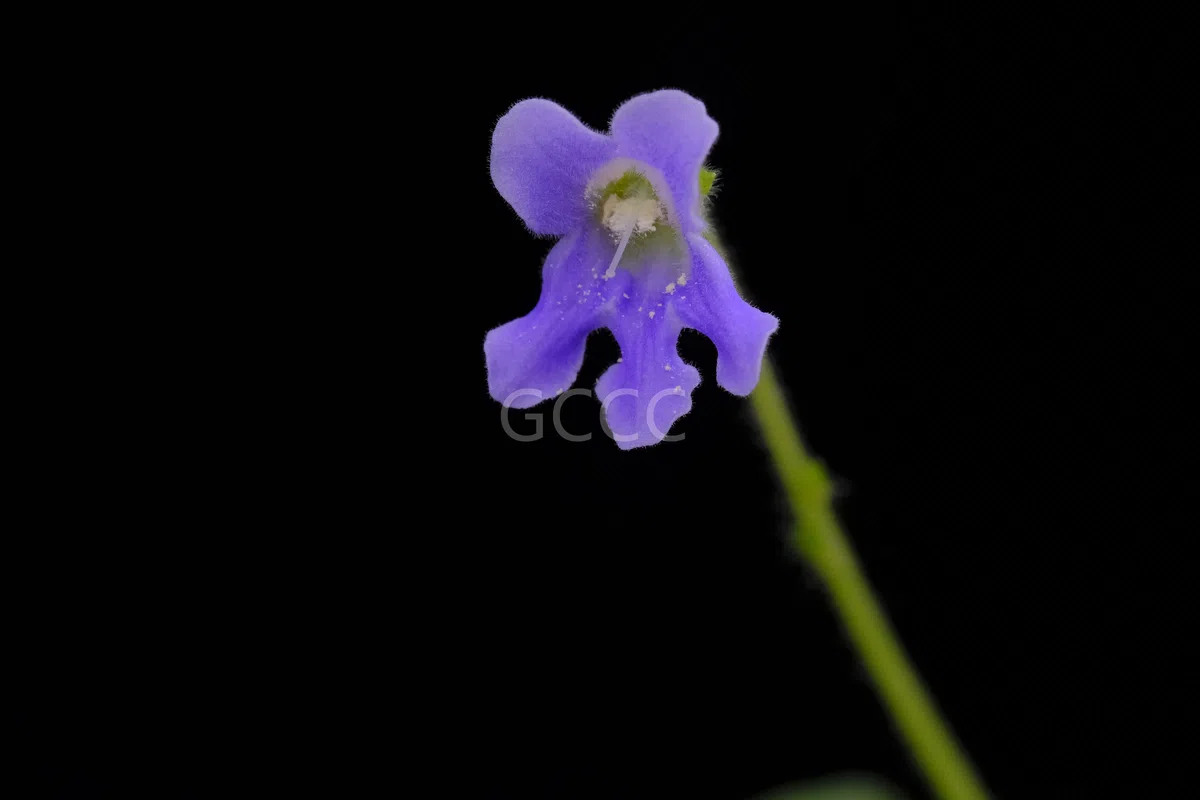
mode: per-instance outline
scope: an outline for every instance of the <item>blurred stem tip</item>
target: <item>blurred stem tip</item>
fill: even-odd
[[[934,703],[908,659],[862,571],[832,508],[830,482],[822,465],[807,454],[770,360],[766,359],[758,385],[751,396],[754,412],[796,521],[792,542],[800,555],[818,574],[842,623],[896,727],[936,797],[946,800],[982,800],[989,797],[962,749],[936,709]],[[788,798],[853,797],[849,795],[796,794]]]

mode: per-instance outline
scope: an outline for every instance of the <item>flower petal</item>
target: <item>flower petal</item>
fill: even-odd
[[[715,343],[718,352],[717,381],[719,385],[736,395],[747,396],[757,384],[767,343],[778,327],[778,318],[750,306],[738,293],[725,261],[702,235],[694,233],[687,236],[692,252],[692,271],[685,288],[677,291],[683,296],[674,304],[685,326],[697,329]]]
[[[667,435],[673,423],[691,409],[691,393],[701,381],[697,370],[681,360],[677,352],[677,341],[683,325],[668,305],[650,317],[649,312],[615,315],[608,323],[622,350],[622,361],[609,368],[598,381],[596,391],[605,411],[607,423],[621,450],[656,444]]]
[[[527,408],[570,388],[583,361],[586,339],[591,331],[604,325],[617,297],[628,287],[629,277],[625,272],[608,281],[600,277],[614,254],[616,245],[596,226],[586,226],[561,240],[552,248],[544,264],[541,296],[535,308],[527,315],[495,328],[487,334],[484,344],[490,393],[493,398],[514,408]]]
[[[565,235],[582,223],[587,211],[584,195],[588,179],[595,170],[615,156],[615,144],[609,137],[590,129],[558,104],[542,99],[528,99],[517,104],[500,119],[493,133],[490,165],[492,179],[498,191],[534,233],[545,235]]]
[[[615,113],[610,126],[611,132],[619,147],[619,155],[644,161],[660,170],[665,176],[681,218],[680,223],[685,231],[701,230],[706,226],[700,213],[699,171],[718,134],[718,124],[707,115],[704,103],[679,90],[663,90],[637,96],[624,103]]]

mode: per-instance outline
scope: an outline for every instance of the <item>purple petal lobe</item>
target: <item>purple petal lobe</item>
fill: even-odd
[[[718,124],[708,116],[703,103],[679,90],[664,90],[634,97],[621,106],[615,113],[609,130],[619,146],[619,155],[644,161],[659,169],[665,177],[681,218],[679,223],[685,231],[703,230],[705,224],[700,214],[699,171],[718,134]]]
[[[493,133],[490,165],[493,182],[499,192],[534,233],[545,235],[565,235],[582,223],[588,211],[584,197],[587,182],[591,174],[615,155],[615,144],[609,137],[590,129],[558,104],[542,99],[529,99],[519,103],[501,118]]]
[[[715,343],[718,352],[717,381],[719,385],[734,394],[744,396],[749,394],[757,384],[768,339],[778,328],[777,318],[753,307],[740,297],[724,260],[703,236],[694,233],[687,236],[692,252],[692,272],[685,287],[677,290],[681,297],[675,304],[684,325],[698,330]]]
[[[667,436],[673,423],[691,409],[691,393],[701,381],[698,371],[681,360],[677,352],[677,340],[683,325],[670,307],[657,308],[654,318],[646,311],[614,315],[608,323],[622,350],[622,361],[609,368],[597,382],[596,393],[604,408],[606,421],[619,447],[626,450],[658,443]]]
[[[488,333],[484,343],[490,395],[496,400],[513,408],[527,408],[570,388],[583,361],[587,335],[605,324],[613,299],[628,288],[629,276],[625,272],[606,282],[599,274],[605,270],[615,251],[615,243],[595,226],[585,226],[561,240],[553,247],[544,264],[541,296],[535,308],[527,315],[498,327]]]

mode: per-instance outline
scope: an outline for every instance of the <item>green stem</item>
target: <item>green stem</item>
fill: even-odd
[[[873,592],[833,511],[829,481],[822,465],[807,454],[771,364],[768,359],[751,400],[770,452],[797,521],[792,544],[820,576],[849,637],[858,652],[897,728],[936,795],[947,800],[982,800],[988,796],[959,744],[939,715],[932,700],[906,656]]]

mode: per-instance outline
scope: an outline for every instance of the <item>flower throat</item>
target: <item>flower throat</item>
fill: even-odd
[[[675,238],[663,235],[672,232],[667,211],[649,179],[637,169],[631,168],[599,187],[589,186],[588,201],[596,216],[597,222],[607,230],[617,242],[616,251],[603,277],[607,280],[615,277],[616,270],[632,241],[637,251],[652,241]]]

